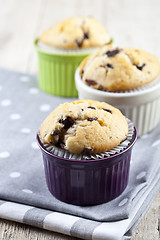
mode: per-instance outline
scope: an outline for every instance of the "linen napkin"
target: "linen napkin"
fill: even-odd
[[[52,96],[41,91],[38,87],[36,76],[27,74],[0,69],[0,117],[1,121],[0,128],[0,217],[3,218],[25,223],[46,229],[85,239],[102,240],[118,240],[131,238],[134,230],[136,226],[147,210],[160,189],[160,123],[155,130],[137,140],[132,153],[129,183],[124,192],[117,198],[107,203],[95,206],[85,207],[77,206],[61,202],[52,196],[48,190],[46,185],[44,173],[42,157],[36,141],[36,134],[42,122],[49,113],[58,105],[67,101],[75,100],[71,98],[63,98]]]

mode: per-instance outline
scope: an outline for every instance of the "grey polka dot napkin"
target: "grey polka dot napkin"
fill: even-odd
[[[59,104],[74,99],[69,99],[52,96],[44,93],[38,89],[37,80],[35,76],[0,69],[0,172],[0,217],[25,223],[77,237],[84,239],[103,240],[118,240],[131,238],[133,230],[148,208],[160,189],[160,125],[151,133],[138,139],[133,151],[131,164],[129,184],[125,191],[116,199],[108,203],[90,207],[82,207],[66,204],[54,198],[49,192],[46,185],[41,154],[36,142],[36,134],[40,125],[49,112]]]

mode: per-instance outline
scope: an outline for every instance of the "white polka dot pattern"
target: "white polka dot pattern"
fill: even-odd
[[[10,116],[11,120],[17,120],[21,118],[21,115],[16,113],[14,114],[13,114]]]
[[[33,193],[31,190],[27,189],[22,189],[23,192],[31,194]]]
[[[37,142],[32,142],[31,146],[32,146],[33,149],[39,149]]]
[[[8,158],[10,155],[10,153],[6,151],[2,152],[0,152],[0,158]]]
[[[46,104],[44,104],[40,106],[40,111],[45,112],[45,111],[49,111],[51,109],[50,105]]]
[[[155,146],[160,145],[160,139],[156,141],[152,144],[152,147],[157,147]]]
[[[140,179],[144,177],[146,174],[146,173],[147,172],[143,171],[137,175],[136,178],[136,179]]]
[[[31,79],[27,76],[21,76],[20,79],[22,82],[27,82]]]
[[[10,173],[10,175],[11,178],[16,178],[20,177],[21,174],[18,172],[14,172]]]
[[[22,128],[20,131],[23,133],[27,134],[31,132],[32,131],[28,128]]]
[[[139,138],[144,139],[148,138],[148,134],[143,135],[142,137]]]
[[[6,107],[10,105],[11,105],[11,101],[8,99],[6,99],[1,102],[1,106]]]
[[[128,198],[123,199],[121,202],[120,202],[118,206],[120,207],[125,205],[128,201]]]
[[[37,88],[31,88],[29,91],[30,94],[37,94],[39,91],[39,89]]]

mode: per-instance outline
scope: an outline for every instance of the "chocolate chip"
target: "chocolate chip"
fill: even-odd
[[[82,39],[76,39],[75,41],[78,47],[81,48],[84,40],[89,38],[89,33],[86,32],[86,34],[85,32]]]
[[[65,144],[64,143],[60,143],[59,146],[60,148],[64,149]]]
[[[88,108],[96,110],[96,108],[91,106],[88,107]]]
[[[83,38],[84,39],[89,39],[89,33],[85,32]]]
[[[114,68],[112,64],[108,63],[107,62],[107,66],[108,68],[112,68],[113,69]]]
[[[107,109],[103,108],[103,110],[108,112],[112,114],[112,111],[109,109]]]
[[[84,148],[82,152],[82,154],[87,155],[89,155],[93,153],[95,151],[93,149],[89,148]]]
[[[97,82],[93,80],[86,79],[85,82],[86,80],[86,82],[89,86],[93,85],[97,85]]]
[[[75,119],[72,119],[72,118],[68,116],[67,118],[63,120],[64,119],[60,119],[59,122],[60,124],[61,122],[64,126],[64,129],[68,129],[75,123]]]
[[[81,109],[81,111],[84,111],[84,109]]]
[[[93,121],[99,119],[97,117],[93,118],[88,117],[90,118],[86,119],[89,121]]]
[[[76,39],[75,41],[78,47],[81,48],[83,41],[83,39]]]
[[[106,52],[106,53],[108,57],[112,57],[118,54],[120,51],[119,49],[117,49],[110,51],[110,50]]]
[[[57,129],[55,129],[53,133],[51,133],[52,136],[59,135],[61,131]]]
[[[146,64],[142,64],[141,66],[136,65],[137,69],[142,70],[143,68]]]
[[[62,138],[60,136],[59,139],[57,143],[56,142],[55,146],[63,149],[65,145]]]

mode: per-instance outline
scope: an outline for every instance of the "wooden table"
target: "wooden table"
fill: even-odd
[[[96,1],[90,0],[72,0],[68,1],[62,0],[55,1],[51,0],[34,0],[30,1],[22,0],[0,0],[0,66],[3,67],[19,71],[33,73],[37,73],[37,58],[35,50],[34,51],[33,41],[40,33],[53,24],[69,16],[82,15],[86,15],[93,16],[100,20],[107,27],[109,32],[113,36],[115,44],[122,46],[129,46],[144,49],[156,55],[160,58],[160,49],[159,45],[160,41],[160,0],[133,0],[100,0]],[[77,238],[70,237],[29,226],[5,220],[0,220],[0,235],[2,240],[16,240],[21,239],[26,240],[30,239],[34,240],[38,239],[40,240],[51,239],[64,240],[75,239]],[[158,240],[160,237],[159,233],[158,220],[160,217],[160,193],[137,228],[134,234],[133,240]]]

